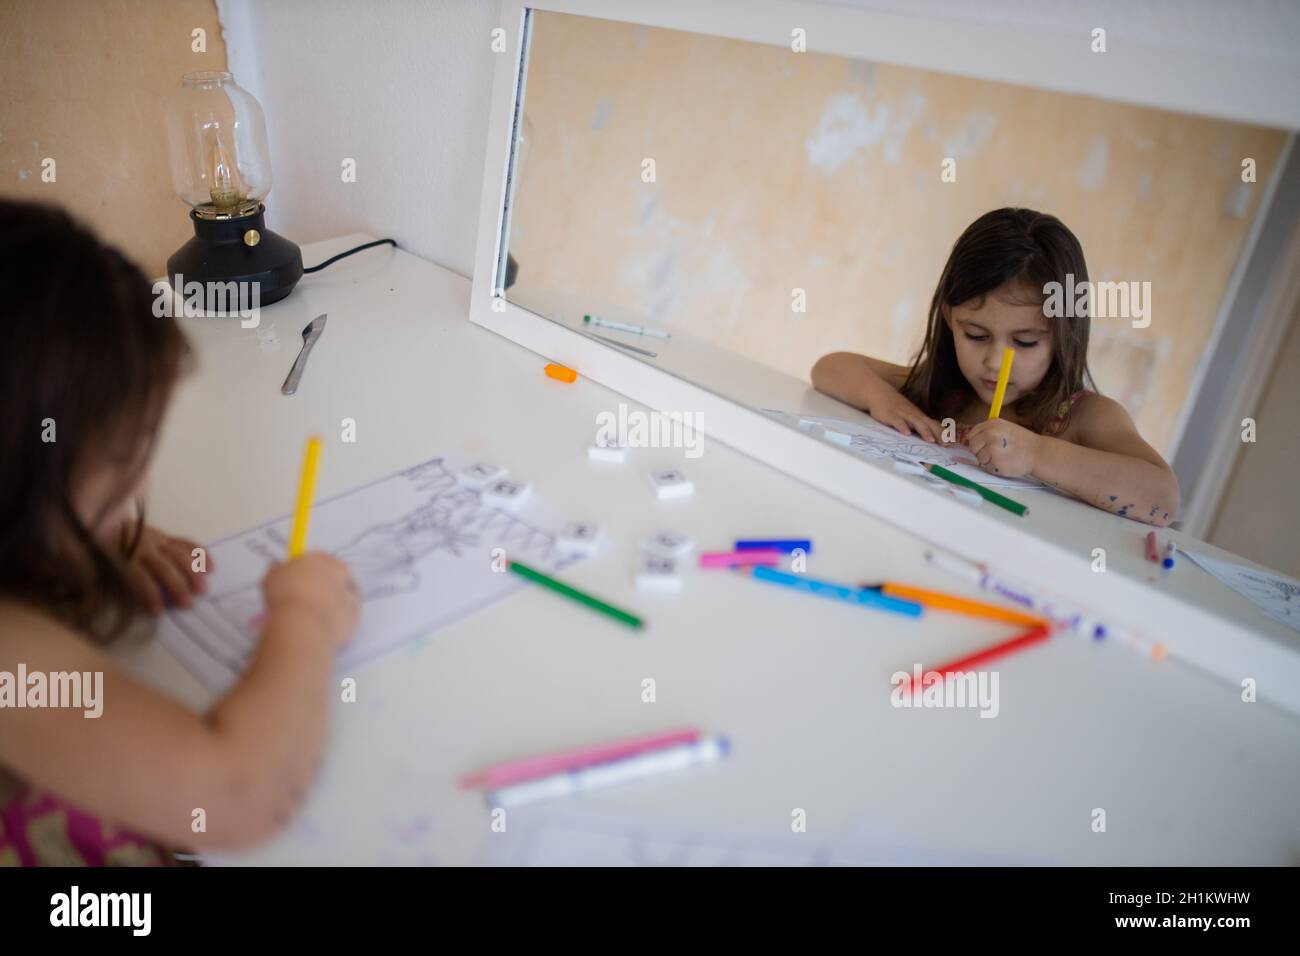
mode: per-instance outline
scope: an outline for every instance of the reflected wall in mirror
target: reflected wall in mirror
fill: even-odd
[[[1135,282],[1150,295],[1126,316],[1093,320],[1089,361],[1099,389],[1124,405],[1151,446],[1168,455],[1233,269],[1264,189],[1242,181],[1242,159],[1253,158],[1257,184],[1269,181],[1287,137],[1280,131],[1003,84],[734,40],[550,12],[533,16],[523,118],[527,153],[520,158],[508,245],[520,269],[507,297],[541,313],[568,299],[600,304],[634,320],[680,329],[803,379],[825,353],[845,349],[908,365],[920,346],[936,281],[955,239],[978,215],[1001,206],[1025,206],[1058,215],[1081,240],[1094,281]]]

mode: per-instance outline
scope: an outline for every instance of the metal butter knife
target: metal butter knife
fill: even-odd
[[[302,375],[308,357],[313,347],[323,331],[327,320],[327,314],[321,314],[309,322],[302,331],[303,343],[301,349],[282,386],[282,395],[291,395],[295,393]]]

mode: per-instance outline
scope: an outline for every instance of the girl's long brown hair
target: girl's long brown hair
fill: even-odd
[[[958,367],[952,330],[943,311],[979,299],[1008,282],[1019,283],[1035,292],[1036,301],[1042,301],[1044,285],[1053,281],[1067,287],[1067,275],[1073,275],[1075,287],[1089,279],[1080,241],[1057,217],[1032,210],[1008,207],[987,212],[968,226],[955,243],[932,298],[926,335],[901,392],[932,418],[950,414],[955,400],[973,398],[975,394]],[[1086,363],[1090,321],[1087,307],[1074,314],[1071,301],[1069,317],[1047,318],[1054,325],[1052,339],[1053,361],[1039,386],[1015,402],[1016,411],[1028,420],[1033,431],[1045,432],[1067,397],[1086,386],[1096,389]]]
[[[163,411],[189,352],[184,338],[173,319],[154,317],[152,285],[139,269],[61,211],[44,205],[0,201],[0,447],[0,595],[48,610],[103,639],[119,632],[137,605],[122,569],[141,525],[119,551],[100,546],[95,530],[105,513],[84,523],[74,504],[76,490],[88,474],[106,466],[117,471],[118,509],[147,465]]]

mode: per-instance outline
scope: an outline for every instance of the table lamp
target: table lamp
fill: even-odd
[[[168,279],[179,296],[194,282],[202,283],[207,311],[225,311],[211,307],[215,282],[221,284],[221,302],[226,302],[228,283],[256,283],[261,306],[286,298],[304,273],[298,245],[265,228],[263,200],[272,186],[271,168],[264,113],[256,98],[236,84],[230,72],[207,71],[184,74],[179,92],[168,103],[166,116],[173,183],[177,195],[190,206],[195,234],[167,260]],[[247,295],[248,286],[242,286],[239,295]]]

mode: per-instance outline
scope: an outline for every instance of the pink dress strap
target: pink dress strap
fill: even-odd
[[[1048,427],[1045,433],[1053,436],[1059,434],[1063,428],[1073,407],[1081,397],[1092,393],[1087,389],[1080,389],[1059,404],[1056,415]]]
[[[146,838],[114,828],[68,804],[52,794],[21,786],[0,808],[0,866],[165,866],[168,860],[162,848]]]

